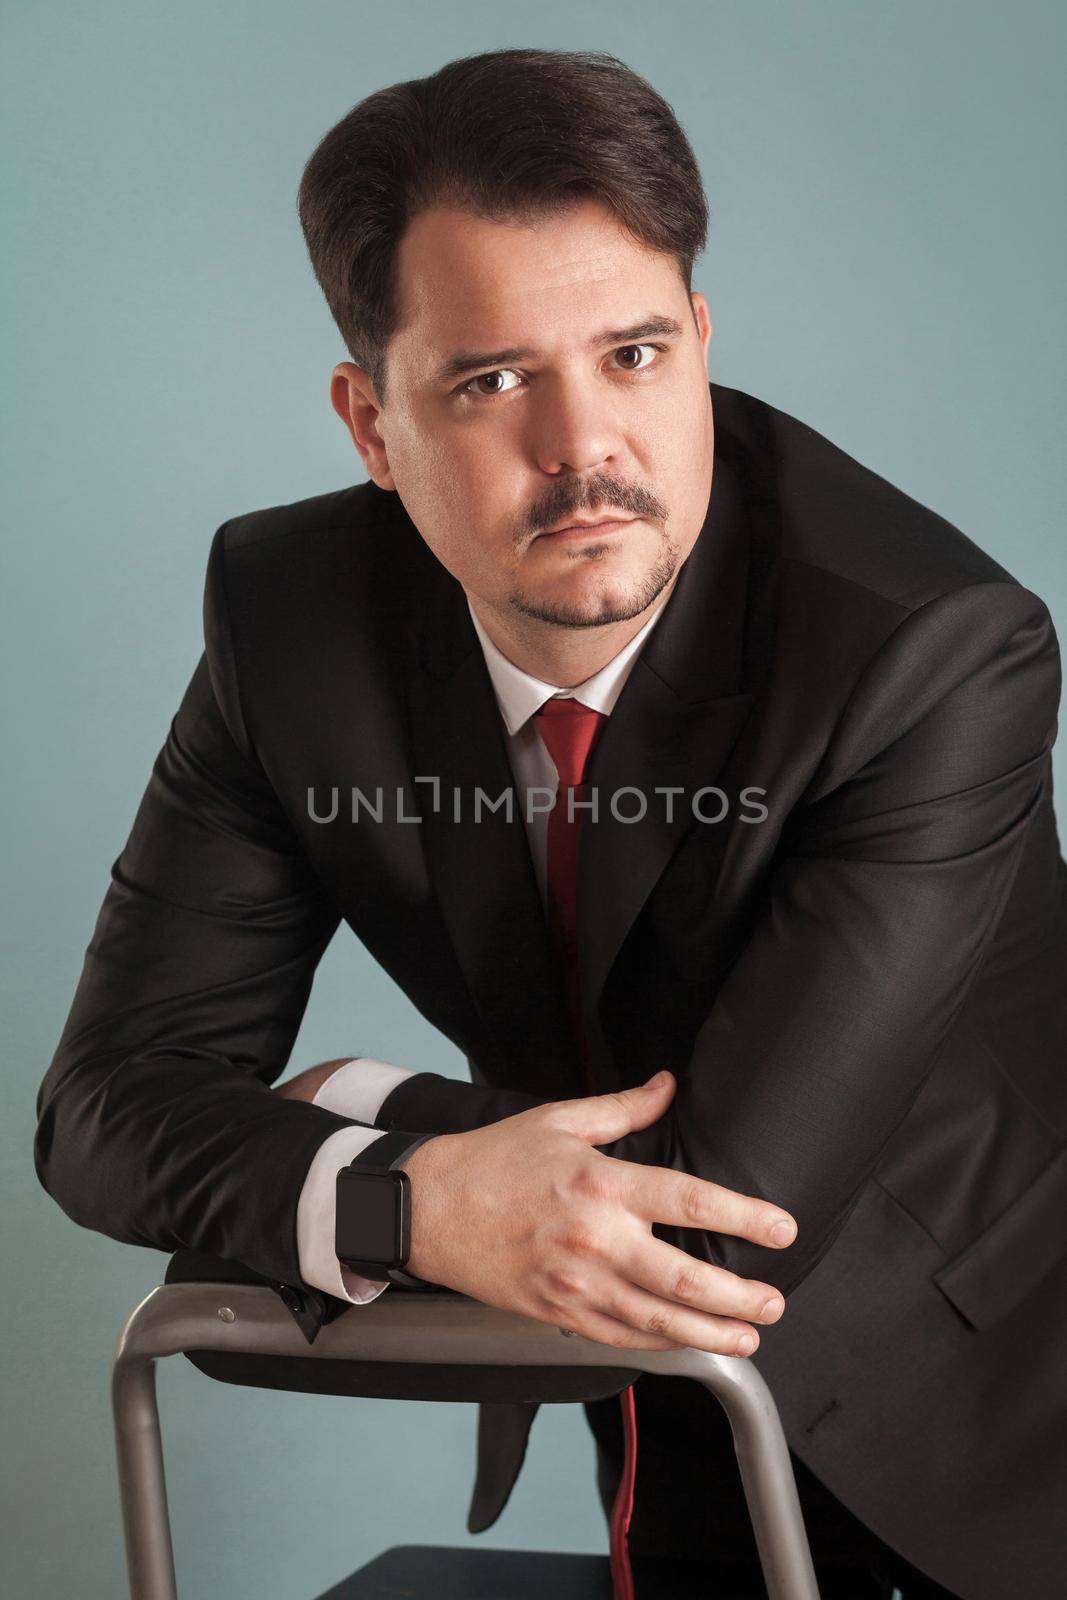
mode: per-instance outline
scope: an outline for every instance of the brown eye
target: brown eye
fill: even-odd
[[[623,370],[634,372],[642,370],[650,364],[657,352],[658,347],[645,344],[631,344],[617,349],[614,353]]]
[[[494,369],[470,380],[464,387],[464,392],[473,394],[478,397],[491,398],[510,391],[515,385],[504,381],[509,377],[517,379],[517,374],[511,369]]]

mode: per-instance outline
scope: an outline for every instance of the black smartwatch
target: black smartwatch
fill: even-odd
[[[335,1241],[336,1255],[343,1265],[365,1277],[385,1280],[407,1286],[422,1287],[424,1281],[402,1271],[410,1253],[411,1209],[411,1188],[409,1175],[395,1165],[434,1135],[413,1136],[395,1131],[381,1136],[348,1166],[339,1170],[336,1179],[336,1214]]]

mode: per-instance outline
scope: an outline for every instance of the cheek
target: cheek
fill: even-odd
[[[405,481],[414,486],[422,502],[442,506],[464,505],[470,509],[484,500],[492,500],[495,488],[498,500],[501,472],[493,469],[497,453],[483,432],[476,436],[475,430],[427,428],[417,433],[408,434],[401,440],[398,464],[394,469],[399,484],[402,475]]]
[[[431,488],[438,518],[447,513],[451,521],[463,529],[458,539],[473,549],[485,544],[499,545],[522,507],[521,476],[517,471],[514,457],[488,436],[489,430],[472,430],[457,435],[435,456]]]
[[[692,449],[694,442],[705,442],[710,410],[706,383],[693,384],[691,376],[684,373],[678,380],[657,390],[648,409],[649,430],[657,446],[663,453],[677,455]]]
[[[420,457],[397,482],[407,512],[434,555],[459,582],[477,587],[501,558],[504,540],[499,530],[508,524],[509,508],[501,499],[499,482],[485,472],[482,462],[451,453],[446,459],[439,453]]]
[[[656,411],[648,431],[648,456],[654,481],[663,485],[682,510],[692,510],[690,502],[700,500],[710,479],[713,440],[710,408],[697,393],[692,403],[674,403]]]
[[[429,547],[448,570],[462,582],[467,577],[485,584],[487,574],[507,568],[513,559],[510,531],[537,489],[529,485],[524,499],[521,469],[517,469],[514,441],[489,428],[451,428],[435,418],[407,415],[395,419],[387,445],[390,464],[401,501]]]

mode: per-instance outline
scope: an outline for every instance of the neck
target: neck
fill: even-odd
[[[518,668],[544,682],[570,689],[582,683],[606,666],[634,637],[669,599],[677,577],[677,572],[650,606],[636,616],[625,620],[591,627],[568,627],[500,611],[468,592],[470,605],[493,643]]]

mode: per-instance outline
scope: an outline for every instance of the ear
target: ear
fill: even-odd
[[[694,317],[706,363],[709,345],[712,335],[713,329],[706,300],[703,294],[699,292],[694,292],[690,295]]]
[[[346,426],[371,479],[380,488],[393,491],[396,487],[389,466],[385,443],[379,430],[380,408],[369,373],[350,362],[342,362],[332,372],[330,390],[331,404]]]

